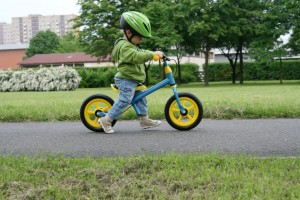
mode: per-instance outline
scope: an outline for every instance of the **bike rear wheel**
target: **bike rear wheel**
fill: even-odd
[[[175,96],[172,96],[167,102],[165,108],[165,117],[168,123],[174,128],[178,130],[183,131],[189,130],[194,128],[201,122],[203,115],[203,107],[200,101],[195,95],[188,93],[178,93],[179,98],[181,103],[187,112],[184,114],[181,113],[177,102]]]
[[[89,129],[95,132],[104,132],[104,131],[100,124],[98,124],[98,119],[101,117],[105,116],[114,103],[114,101],[109,97],[105,95],[100,94],[96,94],[89,97],[82,103],[80,110],[80,118],[83,124]],[[116,123],[116,119],[112,123],[112,127]]]

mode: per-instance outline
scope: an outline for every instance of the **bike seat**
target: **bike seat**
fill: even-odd
[[[136,88],[135,90],[138,91],[146,90],[148,88],[146,86],[140,83],[139,83]],[[111,87],[114,92],[118,93],[119,92],[118,88],[115,84],[111,84]]]

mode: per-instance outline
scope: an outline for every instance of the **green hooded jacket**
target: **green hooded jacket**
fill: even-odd
[[[118,39],[115,44],[114,48],[112,52],[112,59],[116,62],[117,66],[117,71],[116,77],[128,79],[133,80],[137,82],[143,83],[145,81],[146,77],[145,68],[143,64],[148,61],[152,59],[153,59],[153,55],[154,55],[152,51],[149,51],[140,49],[136,46],[128,41],[124,39]]]

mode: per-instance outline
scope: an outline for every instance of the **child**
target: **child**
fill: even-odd
[[[117,68],[118,72],[115,76],[115,83],[119,90],[119,96],[106,116],[99,119],[98,122],[102,127],[106,133],[114,133],[114,131],[111,124],[113,120],[117,120],[125,108],[130,104],[132,99],[136,92],[135,90],[137,85],[144,82],[146,77],[144,63],[152,59],[155,54],[161,58],[163,57],[163,52],[159,51],[154,52],[140,49],[138,46],[142,39],[143,38],[151,38],[151,27],[149,19],[141,13],[133,11],[122,13],[120,24],[124,34],[124,38],[121,38],[116,41],[114,47],[112,54],[112,58],[117,64]],[[144,98],[138,102],[137,105],[141,113],[140,118],[140,126],[145,129],[155,127],[160,125],[162,121],[149,119],[148,114],[148,110],[146,98]]]

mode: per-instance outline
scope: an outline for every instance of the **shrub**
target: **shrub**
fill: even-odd
[[[189,64],[181,64],[181,83],[187,83],[194,82],[198,81],[199,77],[198,76],[198,70],[199,66],[195,64],[191,63]],[[157,83],[161,80],[160,74],[160,70],[164,70],[163,69],[162,65],[160,69],[158,65],[154,65],[150,67],[149,74],[149,84],[152,85],[156,84]],[[173,74],[174,77],[176,82],[178,81],[178,69],[176,65],[172,65],[171,63],[170,67],[172,68]]]
[[[0,91],[4,92],[9,91],[48,91],[71,90],[75,90],[79,85],[81,78],[78,74],[76,70],[66,67],[52,67],[50,68],[41,68],[37,70],[35,69],[31,69],[18,71],[6,70],[0,70]]]
[[[269,64],[265,64],[254,62],[244,62],[244,80],[276,80],[280,79],[280,64],[278,60],[274,62]],[[209,65],[209,81],[227,81],[231,80],[232,76],[232,70],[229,63],[213,63]],[[286,80],[300,80],[300,61],[283,61],[283,78]],[[239,67],[237,65],[236,73],[237,77],[235,78],[238,80],[239,71]]]
[[[111,67],[98,67],[92,68],[80,67],[76,68],[77,71],[82,78],[82,80],[79,86],[81,88],[89,88],[106,87],[110,86],[111,83],[114,83],[114,77],[117,72],[117,67],[113,67],[109,66]],[[185,83],[194,82],[198,80],[198,65],[194,64],[181,64],[181,83]],[[149,71],[148,70],[149,81],[149,85],[153,85],[161,81],[160,72],[160,70],[163,70],[161,65],[160,69],[158,65],[151,65]],[[177,73],[178,75],[177,69],[175,65],[170,65],[173,71],[173,75],[175,75],[176,83],[177,81]]]
[[[91,68],[79,67],[81,68],[76,68],[77,72],[78,72],[82,79],[82,80],[79,86],[81,88],[89,88],[106,87],[110,85],[112,83],[114,83],[114,77],[117,71],[116,67],[103,67]]]

